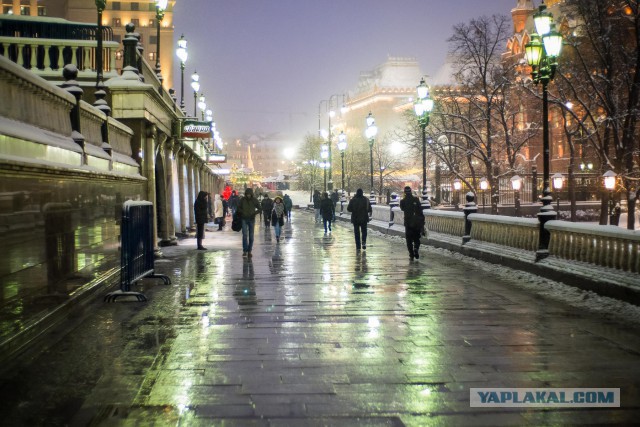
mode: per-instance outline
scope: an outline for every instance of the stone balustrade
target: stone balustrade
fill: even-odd
[[[464,234],[464,226],[465,220],[463,212],[452,212],[429,209],[430,210],[425,210],[426,223],[427,231],[462,237]]]
[[[0,45],[4,57],[9,59],[26,69],[40,75],[60,75],[62,69],[65,65],[72,64],[76,65],[81,73],[95,73],[96,68],[95,63],[97,44],[97,40],[77,40],[55,39],[12,37],[0,37]],[[116,53],[119,48],[119,43],[112,41],[103,41],[103,48],[103,71],[105,79],[116,76]]]
[[[558,221],[550,221],[544,226],[551,231],[551,239],[549,248],[550,254],[559,258],[585,262],[611,268],[638,273],[640,272],[640,232],[622,229],[614,226],[598,226]]]
[[[540,224],[538,220],[534,218],[522,218],[480,214],[472,214],[468,216],[472,223],[471,234],[471,240],[488,242],[518,249],[522,249],[532,251],[536,251],[538,244],[538,236]]]

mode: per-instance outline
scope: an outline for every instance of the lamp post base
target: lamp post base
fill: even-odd
[[[371,190],[370,195],[370,203],[372,206],[377,204],[377,198],[375,193],[374,190]]]

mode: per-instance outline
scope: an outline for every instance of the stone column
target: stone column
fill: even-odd
[[[179,229],[179,233],[186,233],[187,227],[187,215],[186,208],[185,195],[188,189],[185,185],[185,174],[184,155],[182,149],[176,145],[175,155],[177,159],[177,177],[178,185],[179,207],[180,220]]]
[[[164,245],[177,245],[177,239],[175,233],[174,207],[175,201],[174,193],[173,154],[172,148],[175,141],[171,138],[167,138],[163,146],[164,147],[165,169],[166,201],[164,210],[166,213],[166,224],[167,240]]]
[[[185,155],[186,165],[186,169],[188,185],[187,191],[186,204],[188,215],[189,220],[188,221],[187,230],[192,231],[195,223],[195,216],[194,212],[193,205],[195,201],[194,194],[193,167],[192,160],[190,155]]]
[[[146,134],[142,142],[143,152],[142,174],[147,179],[146,200],[153,204],[153,234],[154,250],[157,251],[160,249],[156,246],[158,243],[158,226],[157,215],[158,211],[156,195],[155,164],[155,147],[157,135],[157,130],[155,125],[149,125],[146,130]]]

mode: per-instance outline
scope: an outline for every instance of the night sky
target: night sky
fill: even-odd
[[[202,88],[223,140],[259,132],[264,133],[279,132],[301,141],[305,134],[317,131],[318,103],[333,94],[355,89],[360,72],[370,70],[385,61],[388,56],[412,56],[417,58],[423,73],[433,76],[443,63],[448,49],[447,40],[451,35],[453,25],[481,15],[509,14],[518,0],[456,0],[446,1],[424,0],[177,0],[174,12],[175,39],[183,33],[188,41],[189,58],[185,70],[185,96],[188,113],[193,109],[193,92],[189,85],[194,68],[200,73]],[[174,87],[179,88],[180,69],[176,66]]]

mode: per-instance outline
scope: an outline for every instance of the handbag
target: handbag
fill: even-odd
[[[233,216],[231,227],[232,230],[238,232],[242,230],[242,222],[240,216],[238,212],[236,212]]]

